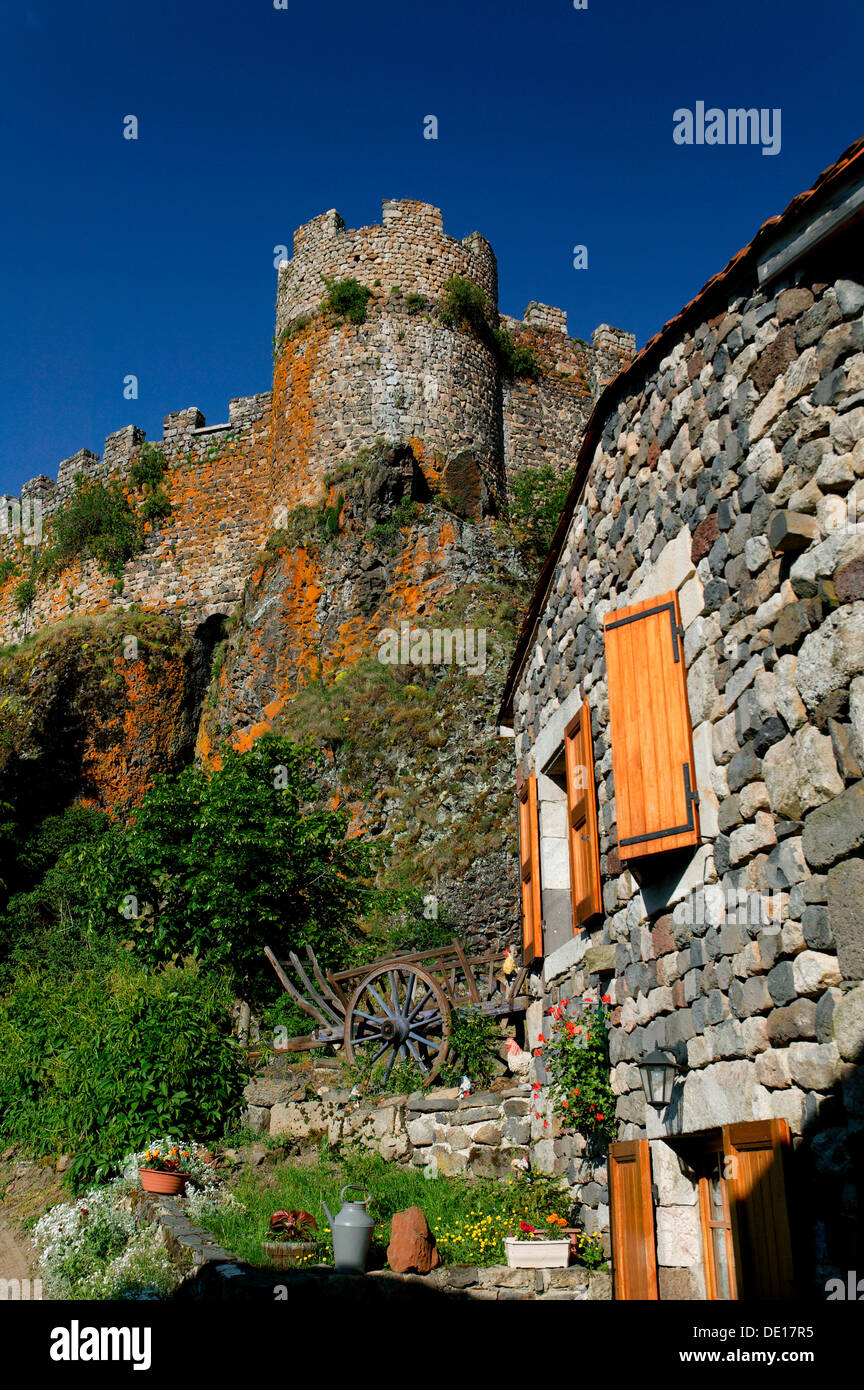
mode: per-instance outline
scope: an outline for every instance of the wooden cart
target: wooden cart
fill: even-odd
[[[282,984],[295,1003],[317,1022],[313,1033],[287,1040],[283,1050],[300,1051],[328,1045],[342,1045],[349,1064],[361,1058],[371,1068],[388,1054],[384,1079],[386,1085],[397,1059],[416,1062],[427,1081],[432,1081],[447,1058],[453,1011],[475,1008],[490,1018],[523,1014],[530,1001],[520,993],[527,973],[524,967],[505,973],[505,955],[497,951],[469,958],[458,939],[445,947],[385,957],[371,964],[332,973],[322,971],[311,947],[306,946],[307,964],[291,951],[289,962],[303,989],[294,984],[285,967],[268,947],[264,951]]]

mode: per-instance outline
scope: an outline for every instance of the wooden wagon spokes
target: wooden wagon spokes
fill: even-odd
[[[416,1062],[426,1081],[434,1078],[447,1057],[451,1022],[449,1003],[441,986],[426,970],[416,964],[392,962],[371,970],[357,986],[347,1007],[344,1038],[346,1057],[352,1063],[360,1051],[365,1062],[370,1068],[388,1054],[384,1083],[388,1082],[397,1060]]]

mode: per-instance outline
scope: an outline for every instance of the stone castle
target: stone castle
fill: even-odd
[[[39,594],[24,616],[13,607],[14,577],[0,585],[0,642],[9,643],[66,615],[137,604],[149,610],[174,612],[186,627],[235,610],[256,554],[286,509],[317,500],[325,473],[377,440],[411,441],[423,471],[452,491],[455,474],[464,480],[466,450],[478,493],[504,497],[508,472],[546,460],[560,470],[569,465],[597,390],[636,350],[632,335],[600,324],[589,345],[568,336],[565,312],[532,302],[521,322],[497,313],[497,263],[492,247],[476,232],[460,242],[444,234],[440,210],[411,200],[384,200],[382,224],[351,231],[333,209],[296,231],[292,259],[279,265],[273,389],[231,402],[227,422],[209,425],[194,406],[165,416],[161,447],[169,466],[170,519],[148,535],[145,550],[124,569],[122,594],[91,561],[72,568]],[[434,309],[448,280],[456,275],[481,288],[499,324],[534,350],[540,370],[531,380],[505,380],[488,342],[440,320]],[[76,475],[103,480],[124,477],[146,441],[144,431],[131,424],[108,436],[101,458],[85,448],[59,464],[56,480],[41,475],[23,486],[20,507],[39,501],[45,524],[69,499]],[[326,281],[353,277],[372,292],[365,323],[335,325],[320,314]],[[0,498],[8,529],[19,499]],[[16,537],[0,534],[0,558],[14,550]]]
[[[599,389],[635,352],[633,335],[600,325],[589,344],[568,336],[564,311],[531,303],[522,322],[497,313],[497,265],[491,246],[476,232],[460,242],[444,234],[440,211],[424,203],[385,201],[382,224],[350,231],[332,210],[296,231],[292,259],[279,265],[272,390],[231,402],[228,421],[209,425],[195,407],[167,414],[158,448],[171,511],[144,526],[144,544],[116,576],[80,554],[50,579],[30,568],[33,549],[21,534],[0,534],[0,648],[0,701],[0,785],[16,776],[34,819],[59,809],[57,801],[82,799],[120,815],[136,804],[158,771],[173,771],[194,756],[209,763],[226,741],[243,752],[268,731],[322,744],[333,798],[351,809],[356,827],[400,847],[414,880],[438,893],[465,939],[515,941],[517,932],[512,789],[494,730],[497,693],[515,636],[485,615],[527,598],[527,569],[500,519],[506,513],[508,480],[522,467],[547,462],[558,473],[568,470]],[[436,628],[489,627],[490,657],[484,676],[415,669],[385,683],[375,636],[434,615]],[[120,482],[137,506],[129,471],[148,449],[142,429],[130,425],[109,436],[101,458],[84,449],[0,507],[7,521],[40,502],[47,547],[55,520],[75,493],[75,478]],[[488,332],[447,320],[440,302],[454,276],[483,293]],[[361,323],[327,312],[328,283],[358,281],[369,293]],[[533,356],[530,377],[508,372],[496,345],[495,332]],[[36,586],[22,603],[21,583],[31,572]],[[322,508],[332,529],[321,532]]]

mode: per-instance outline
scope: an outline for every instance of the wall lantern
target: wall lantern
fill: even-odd
[[[674,1056],[670,1053],[655,1049],[645,1057],[638,1065],[647,1102],[656,1109],[664,1109],[670,1103],[677,1065]]]

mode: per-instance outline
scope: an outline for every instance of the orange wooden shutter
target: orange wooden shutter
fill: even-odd
[[[610,613],[604,621],[619,856],[622,861],[697,844],[699,840],[692,739],[677,596],[672,592]]]
[[[790,1143],[789,1125],[783,1118],[767,1121],[742,1123],[723,1127],[723,1143],[727,1164],[733,1239],[735,1248],[738,1297],[750,1301],[788,1300],[794,1298],[794,1269],[782,1154]]]
[[[594,756],[589,706],[586,700],[565,731],[565,749],[572,912],[574,932],[579,931],[583,924],[602,911],[598,831],[594,771]]]
[[[523,963],[528,964],[543,955],[538,809],[537,780],[533,774],[524,781],[518,791],[520,859],[523,933]]]
[[[609,1178],[615,1300],[658,1300],[658,1287],[649,1144],[647,1139],[617,1142],[609,1146]]]

